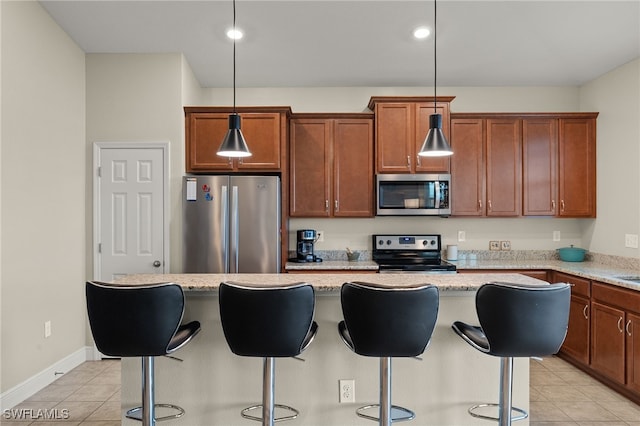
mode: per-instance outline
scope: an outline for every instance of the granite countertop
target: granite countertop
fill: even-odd
[[[623,268],[602,263],[589,261],[579,262],[567,262],[554,259],[537,260],[533,259],[480,259],[478,260],[462,260],[453,262],[459,271],[492,269],[497,270],[505,269],[516,270],[550,270],[567,273],[585,278],[640,291],[640,283],[622,279],[619,277],[640,276],[640,270]],[[343,261],[329,261],[317,263],[286,263],[286,270],[305,271],[341,270],[370,271],[378,269],[377,263],[369,260],[351,262]]]
[[[180,284],[185,290],[202,291],[217,290],[221,282],[230,281],[249,284],[279,285],[302,282],[307,282],[313,285],[317,292],[338,292],[343,283],[351,281],[362,281],[393,286],[428,284],[436,285],[442,291],[475,291],[484,283],[492,281],[507,281],[515,283],[531,284],[544,283],[537,279],[518,274],[494,274],[490,273],[472,274],[435,274],[431,275],[417,274],[399,274],[341,273],[333,274],[329,273],[291,274],[137,274],[125,276],[115,282],[119,284],[140,284],[166,282],[174,282]]]

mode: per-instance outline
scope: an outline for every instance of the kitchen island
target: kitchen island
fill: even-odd
[[[455,319],[477,324],[475,309],[475,290],[488,281],[505,281],[531,284],[544,282],[518,274],[448,274],[440,275],[343,273],[339,274],[193,274],[133,275],[120,279],[119,283],[139,284],[157,282],[175,282],[184,287],[187,300],[184,321],[199,320],[203,330],[191,343],[174,354],[184,362],[165,357],[156,360],[156,402],[178,404],[187,410],[182,418],[170,421],[174,425],[205,426],[226,425],[248,425],[256,423],[240,418],[240,410],[261,401],[262,383],[262,363],[260,359],[239,357],[231,353],[225,341],[220,321],[217,290],[221,281],[275,285],[307,281],[316,289],[316,306],[315,319],[319,326],[317,337],[302,355],[306,362],[288,358],[276,360],[276,402],[300,409],[300,417],[287,424],[312,426],[349,425],[366,425],[372,423],[355,415],[354,410],[359,406],[377,402],[379,394],[379,363],[377,358],[362,357],[351,352],[342,342],[337,331],[337,324],[342,318],[339,295],[340,286],[347,281],[363,281],[400,286],[409,284],[430,283],[439,287],[440,303],[437,324],[430,344],[421,359],[393,359],[393,403],[412,409],[417,415],[412,425],[485,425],[486,421],[469,417],[466,408],[477,403],[498,401],[499,359],[479,353],[464,342],[452,331],[451,324]],[[122,359],[122,411],[140,404],[140,359]],[[515,359],[514,382],[514,405],[529,410],[529,359]],[[340,404],[338,397],[338,383],[340,379],[355,379],[355,404]],[[122,425],[134,425],[139,423],[125,419]],[[528,425],[527,419],[518,424]]]

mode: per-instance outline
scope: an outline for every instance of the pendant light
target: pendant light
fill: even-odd
[[[229,125],[228,130],[217,152],[217,156],[232,157],[247,157],[252,155],[247,145],[241,130],[241,117],[237,114],[236,107],[236,34],[236,2],[233,0],[233,31],[234,35],[233,40],[233,113],[229,115]]]
[[[436,104],[437,106],[437,11],[436,0],[434,0],[434,113],[429,118],[430,128],[418,156],[430,156],[434,157],[443,156],[448,156],[454,154],[442,131],[442,115],[437,113]]]

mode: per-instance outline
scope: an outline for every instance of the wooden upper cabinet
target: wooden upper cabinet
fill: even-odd
[[[596,217],[596,121],[594,113],[592,117],[576,118],[559,118],[559,149],[558,153],[559,171],[559,187],[558,191],[559,203],[559,217]]]
[[[558,209],[557,194],[558,180],[557,182],[558,120],[551,118],[524,118],[523,124],[523,215],[540,216],[556,216]]]
[[[559,113],[536,116],[524,116],[523,124],[523,215],[537,216],[582,217],[596,217],[596,177],[595,130],[597,113]]]
[[[290,165],[291,174],[290,185],[290,217],[373,217],[373,120],[369,114],[296,114],[291,122]]]
[[[237,108],[241,118],[241,129],[253,156],[236,159],[221,157],[216,154],[218,148],[228,130],[228,117],[231,112],[230,108],[216,107],[185,107],[186,145],[186,171],[194,173],[224,171],[280,171],[282,164],[286,159],[287,123],[290,112],[289,107],[247,107]]]
[[[477,118],[452,118],[451,123],[451,136],[450,143],[454,153],[451,159],[451,207],[453,216],[484,216],[485,172],[485,123],[483,119]]]
[[[518,216],[521,212],[521,119],[471,117],[467,118],[454,118],[451,122],[451,143],[454,154],[451,158],[452,188],[452,216]]]
[[[372,97],[368,106],[375,113],[376,131],[375,139],[376,165],[376,173],[446,173],[450,171],[449,157],[430,158],[417,156],[421,148],[429,129],[429,116],[434,113],[434,97]],[[449,139],[450,104],[454,97],[438,97],[435,106],[435,112],[442,115],[444,136]]]

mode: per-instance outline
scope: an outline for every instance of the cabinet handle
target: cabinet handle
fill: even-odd
[[[416,158],[416,162],[417,166],[421,166],[421,163],[420,156],[417,155]]]
[[[556,204],[555,200],[551,200],[552,210],[553,211],[555,212],[556,208]]]
[[[631,320],[628,320],[625,327],[626,332],[628,336],[631,336],[632,334],[630,330]]]
[[[620,317],[617,324],[618,329],[621,333],[625,331],[623,329],[622,326],[623,318],[621,317]]]
[[[492,205],[491,200],[488,200],[488,208],[490,212],[492,209]]]
[[[407,167],[410,168],[411,166],[410,157],[408,154],[407,159]]]
[[[336,212],[339,211],[339,207],[338,200],[334,200],[334,209]]]
[[[564,200],[561,200],[560,204],[561,206],[561,210],[563,213],[565,209],[565,205]]]
[[[233,161],[232,157],[228,157],[228,164],[231,165]]]
[[[479,200],[478,203],[479,209],[482,210],[482,200]]]
[[[585,319],[588,319],[588,313],[587,315],[588,305],[584,305],[586,306],[583,309],[583,315]]]
[[[329,201],[327,200],[325,200],[325,211],[328,212],[329,210]]]

